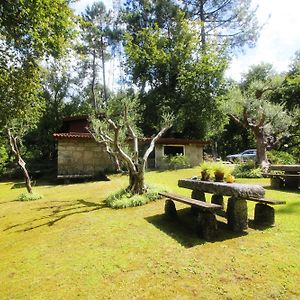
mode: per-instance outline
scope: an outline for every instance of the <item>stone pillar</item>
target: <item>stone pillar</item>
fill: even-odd
[[[177,213],[175,204],[172,200],[168,199],[165,202],[165,213],[167,217],[172,218],[177,218]]]
[[[270,206],[265,204],[257,203],[255,207],[254,219],[254,223],[257,225],[266,226],[273,226],[275,222],[275,212],[274,208]]]
[[[271,187],[271,188],[278,189],[279,189],[283,188],[284,184],[284,180],[282,178],[278,177],[273,177],[270,179]]]
[[[213,239],[216,235],[217,231],[217,221],[215,216],[212,212],[208,211],[200,211],[197,217],[197,230],[198,234],[204,238],[204,239],[209,241]]]
[[[201,201],[206,202],[205,193],[203,191],[197,190],[192,190],[191,197],[191,198],[196,199]]]
[[[246,229],[248,228],[248,219],[247,208],[247,204],[246,200],[232,197],[228,199],[227,212],[227,220],[229,228],[236,232],[241,232]]]
[[[299,185],[299,178],[297,177],[285,177],[285,188],[295,190],[297,190]]]
[[[212,195],[211,202],[212,203],[216,204],[221,205],[224,210],[224,203],[223,196],[221,195],[214,195],[216,194]]]
[[[205,195],[206,194],[202,191],[196,190],[192,190],[191,197],[191,198],[205,202],[206,202]],[[193,215],[197,215],[198,214],[200,210],[199,207],[195,206],[192,205],[191,208],[191,212]]]

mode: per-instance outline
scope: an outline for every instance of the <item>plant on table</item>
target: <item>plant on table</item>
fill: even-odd
[[[209,162],[208,162],[205,161],[200,164],[201,174],[201,180],[206,181],[208,181],[211,175],[212,168],[212,164]]]
[[[227,175],[230,174],[231,171],[229,166],[224,164],[221,162],[215,162],[212,167],[215,177],[215,181],[220,182],[222,182]]]

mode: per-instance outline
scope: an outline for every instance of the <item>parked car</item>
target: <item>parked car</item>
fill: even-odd
[[[249,149],[237,154],[228,155],[227,154],[226,159],[232,161],[236,160],[240,160],[255,159],[256,157],[256,149]]]

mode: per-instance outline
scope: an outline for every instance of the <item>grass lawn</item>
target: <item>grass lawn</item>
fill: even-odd
[[[35,186],[35,191],[43,195],[43,199],[30,202],[20,202],[14,201],[25,188],[15,188],[12,182],[0,183],[0,299],[300,299],[300,192],[277,191],[269,189],[269,179],[243,180],[239,181],[260,184],[268,188],[265,197],[286,200],[288,205],[276,206],[276,226],[263,230],[248,229],[244,235],[233,234],[223,225],[224,219],[220,218],[219,238],[213,242],[205,242],[195,234],[185,205],[176,204],[180,211],[181,222],[171,221],[164,218],[164,201],[156,201],[141,207],[114,210],[106,207],[103,202],[106,195],[117,189],[127,185],[127,176],[113,175],[110,181],[96,182],[67,185]],[[177,180],[199,174],[198,168],[165,172],[147,172],[147,182],[163,184],[171,190],[188,196],[191,192],[177,187]],[[253,217],[254,203],[248,202],[249,216]]]

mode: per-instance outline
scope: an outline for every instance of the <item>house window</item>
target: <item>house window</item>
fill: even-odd
[[[164,156],[169,156],[182,155],[186,154],[183,152],[185,152],[184,150],[184,146],[178,145],[170,145],[166,146],[163,146],[163,152]]]

